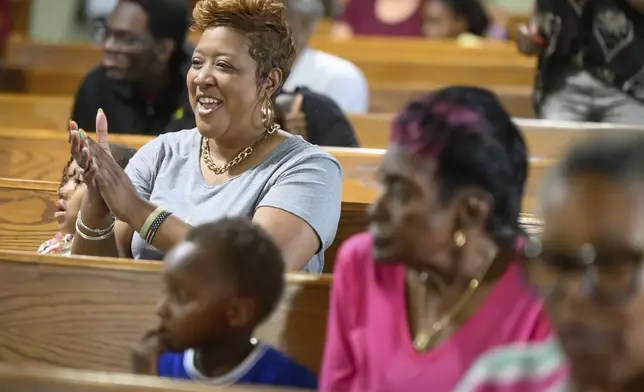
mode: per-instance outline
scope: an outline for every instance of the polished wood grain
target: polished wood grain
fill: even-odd
[[[68,98],[14,94],[0,94],[0,105],[3,109],[0,113],[0,135],[5,136],[15,134],[21,136],[28,132],[34,132],[19,128],[37,128],[55,130],[66,130],[72,99]],[[585,137],[616,132],[637,131],[644,129],[644,126],[635,126],[600,123],[585,123],[538,120],[515,118],[515,123],[521,128],[532,156],[555,157],[560,155],[563,150],[576,141]],[[389,131],[394,114],[390,113],[378,113],[380,114],[354,115],[348,117],[363,148],[387,148]],[[41,179],[41,177],[18,175],[13,175],[9,177]],[[148,139],[136,139],[137,147],[143,145]],[[118,143],[120,139],[118,135],[113,135],[114,141]],[[132,140],[128,137],[128,144]]]
[[[56,208],[55,204],[57,187],[56,183],[7,179],[0,178],[0,249],[35,251],[41,243],[51,237],[57,230],[57,224],[53,217]]]
[[[104,258],[39,255],[29,252],[0,251],[0,361],[15,364],[26,362],[92,370],[129,372],[130,366],[130,347],[149,329],[156,325],[155,309],[161,290],[161,263]],[[258,338],[281,349],[301,363],[317,371],[319,367],[325,334],[330,280],[328,275],[286,274],[286,291],[275,312],[255,333]]]
[[[348,49],[343,57],[352,62],[362,70],[370,84],[378,91],[378,84],[400,84],[428,86],[432,85],[463,84],[494,86],[530,87],[533,83],[535,68],[534,60],[517,54],[504,46],[493,42],[491,47],[505,47],[502,55],[487,54],[487,49],[464,49],[454,43],[444,42],[421,41],[420,50],[412,45],[410,50],[393,55],[380,48],[366,52]],[[102,55],[100,46],[81,44],[52,44],[40,43],[17,37],[12,37],[8,44],[6,64],[2,72],[12,76],[2,78],[4,91],[50,94],[70,95],[74,93],[86,73],[93,67],[100,63]],[[345,46],[331,42],[329,48]],[[410,45],[399,44],[404,49]],[[447,48],[453,48],[446,53]]]
[[[369,101],[369,113],[396,113],[403,109],[409,102],[430,92],[439,90],[447,85],[441,84],[402,83],[372,82],[369,86],[370,90]],[[488,85],[482,81],[475,85],[484,87],[495,93],[506,110],[511,116],[519,118],[534,118],[535,116],[532,100],[532,86],[502,86]]]
[[[73,98],[68,97],[32,94],[0,94],[0,127],[21,128],[67,129],[69,118],[72,112]]]
[[[43,242],[49,239],[59,230],[53,215],[56,210],[56,193],[58,186],[58,182],[36,181],[0,178],[0,249],[9,250],[36,251]],[[343,201],[339,225],[335,240],[325,252],[325,265],[324,272],[332,272],[337,251],[341,243],[353,235],[365,230],[367,226],[366,208],[369,202],[349,202]],[[365,198],[370,195],[362,194]],[[371,201],[376,197],[372,195]]]
[[[547,158],[556,158],[564,151],[574,143],[582,139],[614,134],[618,132],[627,133],[644,131],[644,126],[638,125],[627,125],[604,123],[592,123],[542,120],[515,118],[514,122],[521,130],[526,142],[529,151],[532,156]],[[388,143],[390,127],[395,114],[376,113],[365,115],[351,115],[349,118],[355,130],[361,146],[365,148],[385,148]]]
[[[172,380],[155,377],[134,375],[122,373],[101,372],[62,368],[44,365],[20,365],[0,364],[0,390],[15,392],[171,392],[175,391],[188,392],[211,392],[218,391],[241,392],[251,392],[304,391],[299,389],[272,388],[261,386],[238,385],[221,387],[211,386],[189,381]]]
[[[67,147],[67,134],[61,131],[31,130],[17,137],[16,130],[6,129],[0,129],[0,163],[4,162],[8,164],[0,166],[0,177],[10,178],[55,181],[59,180],[62,167],[69,157]],[[358,149],[326,147],[324,148],[338,160],[343,169],[343,201],[353,203],[371,203],[378,193],[379,189],[376,179],[377,168],[381,158],[385,151],[381,149]],[[544,175],[552,164],[552,158],[531,158],[529,179],[526,188],[523,211],[530,213],[535,211],[535,198]],[[150,137],[126,135],[113,135],[112,142],[125,144],[137,148],[144,144]]]
[[[41,243],[50,238],[57,230],[56,224],[52,217],[55,210],[54,200],[58,182],[29,181],[0,178],[0,201],[9,200],[4,209],[0,205],[0,210],[3,214],[0,220],[0,249],[13,250],[35,251]],[[338,250],[342,243],[352,236],[366,230],[368,225],[367,210],[369,205],[376,197],[376,184],[371,188],[362,186],[357,180],[344,179],[344,191],[352,196],[359,195],[364,201],[349,201],[343,200],[341,208],[341,215],[334,241],[325,252],[325,258],[324,273],[331,273],[334,267]],[[526,214],[520,219],[524,227],[530,234],[536,234],[540,229],[540,223],[530,214]],[[530,209],[536,198],[528,196],[523,200],[531,205],[525,209]],[[358,188],[347,191],[347,186],[354,186]]]

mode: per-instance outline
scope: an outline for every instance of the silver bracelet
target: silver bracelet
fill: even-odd
[[[108,232],[102,235],[98,236],[90,236],[82,232],[80,227],[79,226],[80,221],[78,218],[76,221],[76,233],[82,238],[86,240],[93,241],[100,241],[108,238],[114,234],[114,225],[111,226],[112,229]]]
[[[77,218],[77,226],[80,226],[83,230],[84,231],[92,234],[97,236],[101,236],[109,232],[114,230],[115,223],[115,219],[112,215],[113,220],[110,226],[104,229],[93,229],[86,226],[83,222],[81,217],[81,213],[79,210]]]

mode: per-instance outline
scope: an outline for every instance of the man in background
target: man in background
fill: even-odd
[[[110,121],[110,133],[148,134],[153,135],[194,127],[194,117],[189,105],[185,79],[190,63],[192,50],[184,44],[189,24],[189,12],[186,0],[120,0],[107,19],[103,48],[103,63],[88,73],[76,94],[72,117],[83,130],[94,131],[96,114],[99,108],[103,109]]]
[[[288,21],[293,33],[297,55],[290,74],[283,87],[284,91],[292,92],[298,87],[305,87],[316,93],[324,95],[330,98],[346,113],[368,113],[369,101],[369,91],[367,82],[361,70],[350,62],[336,56],[310,48],[308,43],[317,26],[317,22],[324,16],[324,7],[320,0],[285,0]]]

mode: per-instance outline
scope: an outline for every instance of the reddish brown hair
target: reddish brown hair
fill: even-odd
[[[277,68],[281,70],[283,74],[282,84],[288,76],[295,57],[295,50],[291,31],[285,20],[285,9],[281,0],[200,0],[196,5],[193,11],[193,30],[202,31],[214,27],[229,27],[245,35],[250,41],[250,55],[258,64],[257,76],[259,84],[266,78],[272,69]]]

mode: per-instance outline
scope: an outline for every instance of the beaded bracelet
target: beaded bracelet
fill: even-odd
[[[150,226],[148,232],[146,233],[145,240],[149,245],[151,245],[158,230],[161,225],[171,214],[167,211],[163,210],[159,214],[154,220]]]

